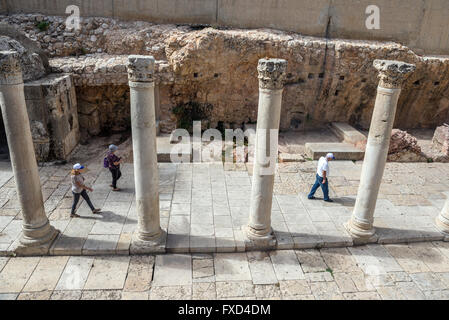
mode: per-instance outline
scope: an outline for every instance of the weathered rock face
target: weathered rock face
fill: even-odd
[[[91,135],[98,135],[101,131],[114,132],[118,132],[126,130],[130,128],[130,111],[129,106],[130,102],[129,87],[125,85],[119,86],[111,86],[77,87],[76,93],[78,104],[78,113],[81,132],[85,134],[82,135],[82,141],[85,141],[88,137],[87,133]]]
[[[426,157],[422,154],[421,149],[418,145],[417,139],[413,136],[404,131],[397,129],[393,129],[391,134],[390,145],[388,153],[388,161],[409,162],[414,162],[425,161]]]
[[[120,55],[135,54],[154,55],[161,67],[157,71],[160,87],[160,122],[167,131],[175,127],[184,114],[178,111],[184,107],[199,106],[197,116],[204,121],[203,127],[240,127],[257,119],[258,88],[256,67],[259,58],[272,57],[286,59],[288,63],[287,77],[282,106],[281,129],[300,129],[321,127],[330,122],[347,122],[361,129],[369,128],[378,83],[377,70],[372,66],[375,59],[398,60],[415,64],[417,68],[415,72],[405,83],[400,97],[394,126],[398,128],[432,128],[445,122],[449,116],[449,59],[417,56],[407,48],[398,44],[361,41],[329,40],[302,36],[297,34],[266,29],[250,30],[220,30],[209,28],[198,30],[185,26],[159,25],[142,22],[121,22],[105,18],[83,18],[80,32],[65,32],[64,17],[45,17],[38,15],[14,15],[3,19],[19,27],[31,38],[39,42],[43,49],[56,58],[51,62],[54,70],[74,73],[75,85],[102,85],[127,85],[127,75]],[[45,19],[52,23],[45,32],[36,28],[36,22]],[[76,58],[64,56],[84,53],[99,54]]]
[[[449,156],[449,125],[445,124],[443,124],[443,125],[436,128],[432,141],[432,147],[437,151],[441,153],[445,156]]]
[[[3,51],[12,50],[18,52],[20,57],[20,62],[22,69],[23,81],[30,81],[38,79],[42,77],[46,74],[46,70],[44,66],[43,62],[39,54],[32,52],[28,51],[20,42],[7,36],[0,35],[0,50]]]

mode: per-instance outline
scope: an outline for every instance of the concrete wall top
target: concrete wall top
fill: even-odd
[[[244,28],[260,28],[264,27],[297,32],[306,35],[336,38],[375,40],[392,40],[406,45],[420,53],[435,54],[449,54],[449,0],[444,0],[0,0],[0,13],[41,13],[47,15],[66,15],[65,10],[68,5],[79,5],[81,15],[87,17],[95,16],[110,17],[127,20],[141,20],[159,23],[175,23],[206,24]],[[380,10],[380,29],[367,29],[365,23],[368,16],[365,9],[370,5],[376,5]]]

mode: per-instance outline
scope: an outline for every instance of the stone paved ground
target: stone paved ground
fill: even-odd
[[[161,224],[168,232],[166,247],[167,252],[180,253],[217,252],[237,252],[246,250],[241,227],[247,223],[251,182],[251,164],[225,165],[218,163],[181,164],[159,163]],[[87,181],[93,185],[94,191],[90,196],[94,203],[103,210],[101,215],[93,216],[85,203],[81,203],[78,212],[83,218],[70,219],[69,214],[72,198],[69,175],[70,166],[49,166],[40,168],[46,211],[52,224],[62,232],[49,252],[56,255],[128,254],[131,236],[136,228],[137,221],[135,209],[132,164],[124,164],[123,177],[120,181],[121,192],[111,192],[109,172],[101,167],[101,158],[87,163],[90,172],[86,174]],[[278,242],[278,249],[295,249],[352,246],[352,240],[346,233],[342,224],[349,219],[354,204],[361,171],[361,162],[335,161],[331,163],[330,180],[331,195],[336,202],[332,204],[317,200],[311,201],[306,199],[306,194],[314,181],[316,162],[308,161],[303,163],[279,164],[275,185],[275,194],[272,213],[272,223]],[[385,172],[375,215],[375,225],[378,231],[380,243],[388,243],[443,240],[444,236],[435,229],[434,220],[443,206],[446,197],[443,192],[449,190],[449,164],[437,163],[388,163]],[[7,164],[1,162],[0,173],[0,254],[6,255],[21,233],[21,215],[11,171]]]
[[[449,242],[426,242],[422,243],[381,245],[377,244],[346,248],[330,248],[299,250],[281,250],[265,252],[199,254],[170,254],[142,256],[61,256],[0,258],[0,299],[148,299],[346,299],[350,300],[363,299],[449,299]]]

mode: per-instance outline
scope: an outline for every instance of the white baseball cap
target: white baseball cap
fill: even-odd
[[[78,163],[74,165],[73,168],[75,170],[79,170],[84,168],[85,167]]]
[[[335,157],[333,153],[328,153],[326,156],[326,158],[331,158],[329,159],[335,160]]]

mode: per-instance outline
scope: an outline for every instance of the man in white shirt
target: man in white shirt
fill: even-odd
[[[325,157],[321,157],[318,162],[316,178],[315,184],[313,186],[308,196],[308,199],[315,199],[314,195],[317,189],[321,186],[323,193],[324,197],[324,201],[329,202],[334,202],[329,198],[328,191],[328,182],[329,170],[329,166],[328,162],[335,159],[333,153],[328,153]]]

